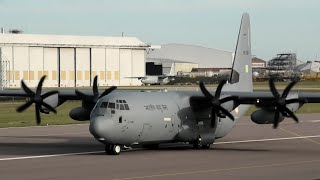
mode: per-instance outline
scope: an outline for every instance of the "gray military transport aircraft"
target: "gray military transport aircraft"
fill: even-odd
[[[260,109],[252,113],[251,118],[253,122],[260,124],[273,124],[274,128],[286,117],[290,117],[298,123],[298,119],[293,112],[297,111],[304,103],[320,103],[320,93],[300,93],[290,92],[296,81],[291,82],[280,95],[275,86],[274,81],[270,79],[269,84],[271,92],[253,92],[252,79],[250,35],[250,27],[249,16],[246,12],[242,18],[229,85],[224,81],[220,82],[214,93],[210,91],[200,82],[201,92],[193,91],[152,92],[136,91],[118,91],[114,86],[102,92],[98,90],[96,77],[93,84],[93,91],[63,90],[42,92],[42,85],[45,77],[42,77],[35,92],[29,89],[22,80],[22,90],[8,90],[0,91],[0,96],[13,96],[28,97],[29,101],[16,109],[20,113],[35,103],[36,120],[39,125],[41,121],[40,113],[56,112],[55,108],[68,100],[82,100],[82,106],[71,110],[69,115],[72,119],[80,121],[90,120],[89,130],[96,140],[104,144],[106,153],[118,155],[122,148],[139,144],[149,147],[154,147],[162,143],[182,142],[191,144],[196,148],[209,148],[214,141],[227,135],[252,104],[256,105]]]

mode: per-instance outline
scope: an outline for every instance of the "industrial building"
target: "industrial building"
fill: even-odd
[[[309,61],[305,62],[307,63],[299,64],[296,68],[300,73],[309,74],[319,73],[320,71],[320,62],[318,61],[313,61],[315,62]]]
[[[196,63],[181,61],[168,59],[154,58],[147,58],[147,63],[154,63],[156,67],[157,66],[161,66],[162,70],[162,74],[167,75],[183,75],[192,71],[192,69],[197,68],[200,66]],[[151,69],[149,69],[149,73],[147,70],[147,75],[159,75],[161,74],[150,72]],[[148,68],[147,69],[148,71]]]
[[[16,34],[0,34],[0,47],[1,77],[2,86],[9,87],[20,87],[20,80],[22,79],[31,87],[35,87],[40,79],[43,75],[47,76],[44,87],[80,87],[92,85],[93,77],[99,75],[98,85],[102,86],[107,86],[114,85],[118,86],[135,85],[141,85],[140,81],[136,79],[127,77],[145,76],[145,58],[146,50],[149,46],[134,37],[108,37],[86,36],[48,35]]]
[[[147,62],[154,62],[163,64],[163,73],[168,73],[173,66],[175,74],[181,74],[190,73],[193,68],[204,68],[208,67],[217,68],[229,68],[232,66],[233,56],[233,52],[211,48],[204,47],[200,46],[180,44],[167,44],[163,45],[162,44],[160,49],[155,49],[147,54]]]

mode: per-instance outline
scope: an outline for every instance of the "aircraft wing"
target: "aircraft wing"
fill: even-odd
[[[298,122],[298,119],[294,113],[296,111],[306,103],[320,103],[320,93],[302,92],[291,92],[292,87],[298,82],[295,81],[291,82],[284,90],[283,92],[279,92],[275,87],[273,80],[269,80],[270,92],[242,92],[234,91],[222,92],[222,88],[226,81],[222,81],[218,86],[214,94],[211,94],[206,88],[203,83],[200,83],[200,88],[203,95],[202,96],[198,95],[190,97],[190,104],[193,109],[197,111],[201,111],[211,109],[212,123],[215,123],[216,116],[220,117],[224,117],[228,116],[230,119],[234,120],[233,114],[229,113],[240,105],[255,105],[260,109],[251,114],[251,119],[255,122],[259,124],[267,124],[273,123],[275,128],[278,126],[279,122],[281,122],[285,117],[289,117]]]
[[[28,98],[26,102],[17,108],[17,112],[22,112],[29,108],[33,104],[35,104],[35,109],[37,124],[40,124],[41,120],[40,116],[40,112],[47,113],[51,112],[56,113],[55,108],[63,103],[68,100],[82,100],[82,109],[78,109],[76,114],[83,112],[85,113],[85,120],[89,120],[90,118],[90,114],[91,110],[99,99],[115,90],[117,88],[114,86],[110,87],[102,91],[99,91],[98,86],[97,79],[97,75],[94,79],[92,87],[92,90],[51,90],[43,91],[42,88],[45,77],[44,75],[40,80],[35,90],[31,90],[22,80],[21,83],[22,90],[4,90],[0,91],[0,96],[15,97],[23,97]],[[80,120],[84,120],[84,119],[77,119]]]
[[[139,77],[125,77],[125,78],[138,79],[142,79],[147,77],[145,76],[141,76]]]
[[[160,75],[159,74],[158,79],[164,79],[168,77],[171,78],[175,77],[176,76],[164,75]]]

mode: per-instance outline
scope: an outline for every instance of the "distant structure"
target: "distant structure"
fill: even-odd
[[[147,55],[147,62],[151,62],[160,63],[163,65],[163,73],[165,74],[169,72],[171,67],[174,67],[174,72],[179,75],[185,75],[191,73],[192,69],[197,68],[229,68],[232,66],[233,56],[233,52],[218,49],[192,45],[181,44],[177,44],[173,43],[174,44],[169,44],[161,45],[161,48],[157,48],[151,51]]]
[[[252,67],[253,77],[255,78],[260,77],[264,77],[266,75],[267,65],[266,61],[263,60],[259,58],[255,57],[253,57],[252,60]]]
[[[297,62],[297,58],[295,53],[280,53],[282,54],[277,54],[277,56],[269,61],[267,69],[268,69],[268,74],[269,76],[280,77],[283,79],[289,79],[293,78],[297,76],[297,72],[296,68]]]
[[[128,78],[129,77],[145,76],[145,54],[149,46],[138,39],[134,37],[113,37],[91,36],[53,35],[20,34],[20,30],[14,30],[10,33],[4,33],[0,34],[0,63],[1,87],[19,87],[22,79],[31,87],[37,86],[39,79],[44,75],[46,75],[45,87],[78,87],[91,86],[94,78],[97,74],[99,77],[98,85],[102,86],[109,86],[114,85],[119,86],[142,85],[138,79]]]

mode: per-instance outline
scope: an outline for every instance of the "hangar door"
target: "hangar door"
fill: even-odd
[[[23,79],[28,85],[29,83],[29,47],[13,47],[12,51],[13,51],[12,55],[13,59],[13,66],[14,74],[13,72],[14,78],[14,86],[20,87],[20,80]]]
[[[60,54],[59,52],[60,58],[60,87],[75,87],[75,49],[73,48],[60,48]]]
[[[129,49],[120,49],[120,85],[132,85],[132,78],[128,78],[131,77],[132,77],[132,51]]]
[[[145,60],[145,51],[144,49],[142,50],[132,50],[132,77],[141,77],[145,76],[146,69]],[[141,85],[141,81],[137,79],[132,79],[132,85]]]
[[[77,87],[90,86],[90,48],[76,48],[76,57],[75,61],[76,67],[76,85]]]
[[[44,82],[44,86],[47,87],[57,87],[58,85],[58,48],[44,48],[43,51],[43,70],[42,74],[38,74],[38,76],[46,75],[47,76],[45,81]]]
[[[92,62],[91,60],[92,66],[92,81],[97,74],[98,76],[98,85],[101,86],[105,86],[106,84],[106,64],[105,66],[106,60],[106,52],[105,48],[92,48],[91,52],[92,58]]]
[[[44,58],[43,52],[44,52],[42,47],[29,47],[29,63],[30,61],[29,68],[29,85],[33,87],[36,87],[39,81],[43,74],[43,56]]]

